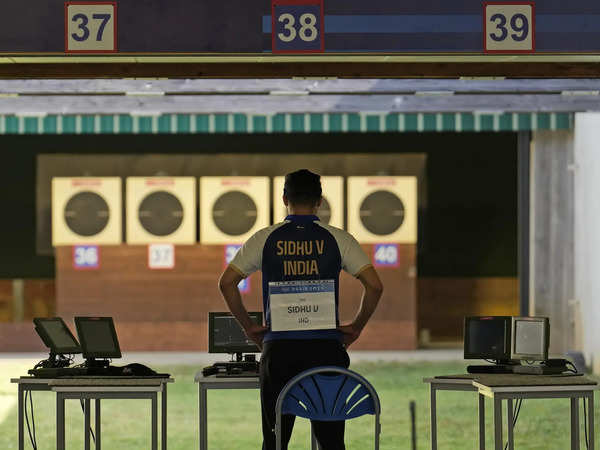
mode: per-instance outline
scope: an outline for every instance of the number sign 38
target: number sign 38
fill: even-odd
[[[484,48],[486,53],[535,53],[535,8],[533,2],[517,2],[509,3],[484,3]]]
[[[70,53],[109,53],[117,51],[117,6],[115,2],[65,2],[65,52]]]
[[[272,0],[272,53],[312,53],[324,51],[324,33],[323,0]]]

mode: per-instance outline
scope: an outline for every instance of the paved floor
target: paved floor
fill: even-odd
[[[429,361],[435,362],[446,361],[455,361],[463,359],[463,349],[424,349],[413,351],[349,351],[350,357],[353,362],[366,361],[391,361],[406,362]],[[207,365],[219,360],[223,360],[225,355],[212,354],[201,352],[124,352],[123,358],[114,361],[114,365],[126,364],[130,362],[137,362],[152,365]],[[47,358],[48,354],[38,353],[0,353],[0,363],[11,360],[16,362],[37,361]],[[81,356],[79,355],[76,361],[81,361]]]

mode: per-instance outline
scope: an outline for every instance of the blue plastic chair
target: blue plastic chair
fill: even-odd
[[[375,414],[375,450],[379,450],[380,422],[380,403],[379,398],[374,388],[365,378],[353,371],[338,366],[323,366],[304,371],[290,380],[284,387],[278,397],[276,405],[276,450],[282,450],[282,441],[281,419],[283,414],[289,414],[317,421],[343,421],[367,414]]]

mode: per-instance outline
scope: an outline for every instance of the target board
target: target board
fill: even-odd
[[[255,232],[269,225],[269,177],[200,177],[200,240],[202,244],[228,244],[243,243]]]
[[[54,177],[52,181],[52,246],[62,245],[91,244],[119,244],[122,240],[121,213],[121,179],[117,177]]]
[[[344,228],[344,179],[340,176],[321,176],[322,196],[322,202],[317,211],[317,215],[321,222],[340,228]],[[287,215],[287,211],[282,199],[285,180],[285,177],[281,176],[273,178],[273,199],[274,223],[282,221]]]
[[[417,239],[417,177],[395,176],[393,177],[348,177],[348,230],[360,243],[381,243],[385,242],[398,243],[416,243]]]
[[[126,181],[127,213],[127,243],[136,244],[168,243],[179,244],[192,244],[196,242],[196,181],[194,177],[128,177]]]

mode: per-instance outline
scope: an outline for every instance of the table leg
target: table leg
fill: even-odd
[[[56,437],[57,441],[56,446],[57,450],[65,450],[65,400],[61,393],[57,391],[56,422]]]
[[[24,450],[24,392],[25,392],[22,384],[20,382],[18,385],[18,450]]]
[[[319,450],[319,447],[318,442],[316,439],[313,428],[312,421],[311,422],[311,427],[310,425],[311,431],[311,450]]]
[[[501,399],[494,397],[493,401],[494,403],[494,424],[495,446],[495,450],[503,450],[502,433],[502,403]]]
[[[199,446],[200,450],[207,450],[207,392],[205,388],[199,383]]]
[[[161,405],[161,450],[167,450],[167,384],[163,382],[162,386]]]
[[[157,394],[158,393],[154,392],[151,397],[151,406],[152,412],[151,410],[152,420],[151,418],[152,439],[151,446],[152,450],[157,450],[157,433],[158,429],[157,424]]]
[[[579,406],[579,398],[575,397],[570,399],[571,401],[571,450],[580,450],[580,437]]]
[[[96,397],[95,402],[95,450],[101,450],[101,399]]]
[[[84,401],[84,450],[90,450],[90,443],[91,437],[90,432],[91,422],[90,403],[90,399],[86,398]]]
[[[437,434],[436,411],[436,390],[432,382],[430,385],[430,424],[431,428],[430,432],[431,436],[431,450],[437,450]]]
[[[513,399],[507,399],[507,428],[508,450],[514,450],[513,419],[513,412],[514,414],[513,405]]]
[[[594,430],[594,393],[592,390],[588,395],[588,417],[589,449],[595,449]]]
[[[479,446],[480,450],[485,450],[485,397],[480,394],[478,395],[479,399]]]

